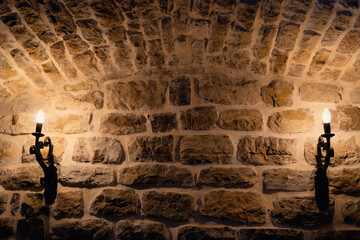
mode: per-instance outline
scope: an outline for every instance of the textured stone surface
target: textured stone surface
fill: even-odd
[[[195,214],[196,207],[195,206],[195,199],[192,195],[186,194],[182,194],[171,192],[166,192],[148,191],[150,192],[145,192],[142,198],[142,214],[146,216],[160,217],[172,220],[179,221],[186,221]]]
[[[219,119],[219,127],[226,130],[247,131],[258,131],[262,129],[263,123],[262,117],[261,113],[257,110],[246,109],[242,109],[240,110],[226,110],[222,112],[221,113]]]
[[[340,130],[347,131],[358,131],[360,130],[360,126],[359,122],[360,118],[360,108],[353,106],[348,105],[346,106],[341,106],[337,107],[337,111],[335,116],[334,117],[335,126],[338,126]]]
[[[220,240],[233,240],[237,239],[237,238],[235,230],[233,230],[227,227],[211,227],[193,226],[189,225],[191,226],[186,226],[179,228],[178,236],[177,240],[184,240],[199,239],[203,240],[207,239]]]
[[[360,226],[360,219],[359,215],[360,207],[360,202],[357,200],[349,200],[341,204],[341,212],[344,219],[344,222],[350,224],[357,226],[357,227]]]
[[[204,194],[202,200],[203,204],[200,210],[201,214],[205,216],[208,216],[220,219],[225,219],[230,220],[244,224],[260,224],[265,223],[265,207],[263,204],[263,200],[260,195],[261,194],[250,192],[242,192],[236,191],[236,192],[220,190],[209,192]]]
[[[330,198],[329,210],[325,211],[320,211],[317,207],[314,197],[289,197],[285,198],[282,198],[273,202],[273,209],[271,212],[271,217],[274,224],[285,224],[295,226],[314,227],[323,224],[331,222],[334,214],[334,200]]]
[[[360,231],[356,230],[331,230],[329,231],[320,231],[312,232],[313,238],[313,239],[318,240],[329,240],[344,239],[348,239],[348,240],[352,239],[356,239],[360,237]]]
[[[17,226],[16,239],[27,240],[33,239],[36,240],[41,240],[45,239],[44,232],[44,223],[42,219],[36,218],[31,218],[27,219],[19,219],[17,222]]]
[[[116,224],[115,235],[115,239],[135,240],[150,239],[165,240],[169,239],[169,233],[164,224],[162,223],[147,221],[138,220],[134,221],[124,220],[120,221]]]
[[[162,108],[165,102],[165,94],[167,90],[168,83],[164,81],[158,81],[150,80],[148,81],[133,81],[125,83],[124,82],[120,82],[108,85],[107,86],[107,97],[112,100],[108,102],[107,107],[111,109],[123,109],[127,110],[144,109],[157,109]]]
[[[231,105],[236,104],[255,104],[259,102],[260,98],[258,94],[260,90],[260,84],[256,80],[242,79],[235,79],[224,76],[218,75],[212,75],[210,76],[206,76],[201,79],[196,79],[195,83],[199,97],[204,101],[219,104]]]
[[[173,161],[174,137],[170,135],[169,136],[153,137],[137,137],[130,140],[129,147],[129,155],[131,160],[137,162],[147,162],[151,161],[162,162],[169,162]]]
[[[92,118],[93,118],[92,114],[65,114],[61,115],[57,115],[53,117],[50,118],[49,121],[47,125],[47,131],[54,132],[59,132],[69,134],[73,134],[87,132],[92,130]]]
[[[14,233],[13,228],[15,222],[14,219],[8,218],[0,218],[0,238],[3,239],[7,239],[11,237]]]
[[[109,186],[114,184],[115,180],[115,176],[114,172],[111,168],[105,167],[94,167],[86,165],[81,165],[77,166],[62,166],[59,177],[59,181],[63,186],[78,187],[85,187],[90,188],[104,186]]]
[[[251,168],[246,167],[234,168],[215,167],[206,168],[201,170],[199,174],[198,183],[200,184],[218,186],[235,186],[239,187],[248,188],[258,183],[258,177],[256,172]]]
[[[276,107],[291,106],[293,103],[292,97],[294,88],[294,84],[288,81],[274,80],[268,85],[261,88],[261,95],[262,99],[266,104],[268,106]]]
[[[51,237],[54,239],[83,239],[106,239],[110,236],[111,232],[111,227],[109,223],[103,220],[98,219],[94,219],[78,220],[70,219],[72,220],[68,220],[56,223],[51,227],[52,233]]]
[[[333,140],[331,144],[334,150],[334,156],[330,162],[330,166],[347,165],[352,165],[359,162],[360,152],[360,147],[357,145],[355,137],[351,137],[351,138],[343,140]],[[314,166],[316,163],[316,158],[317,150],[316,152],[317,141],[311,141],[309,140],[305,142],[304,153],[306,161]]]
[[[0,184],[7,190],[29,190],[38,191],[42,189],[42,187],[40,184],[40,177],[43,177],[43,172],[40,166],[28,166],[24,167],[21,167],[9,169],[2,169],[0,172]]]
[[[123,115],[125,114],[111,113],[109,114],[104,116],[101,120],[100,127],[100,131],[103,133],[108,133],[116,135],[123,135],[136,133],[145,132],[146,130],[146,119],[145,117],[141,115],[129,114]]]
[[[21,205],[21,215],[28,217],[32,217],[37,216],[42,214],[46,214],[46,216],[49,212],[49,208],[45,204],[45,199],[43,194],[41,193],[27,193],[24,197],[24,198]]]
[[[119,217],[123,216],[136,214],[138,211],[138,197],[133,189],[124,190],[110,189],[105,189],[91,202],[90,210],[91,214],[98,216],[105,217]]]
[[[5,165],[9,164],[16,163],[15,152],[17,151],[16,146],[14,143],[5,139],[0,139],[0,165],[4,166]]]
[[[257,58],[261,59],[269,55],[271,50],[272,42],[275,36],[277,28],[275,25],[262,25],[257,36],[256,42],[254,46],[253,47],[253,53]]]
[[[342,92],[342,88],[335,85],[320,83],[322,84],[312,83],[307,83],[300,86],[299,87],[299,93],[301,100],[309,102],[332,102],[336,103],[341,101],[343,93]]]
[[[19,210],[20,206],[20,194],[18,193],[14,193],[12,196],[10,203],[11,208],[11,212],[12,216],[15,216]]]
[[[348,54],[352,54],[356,52],[359,49],[360,45],[359,37],[360,35],[360,31],[358,30],[352,30],[346,33],[346,34],[340,43],[339,47],[337,48],[337,52],[342,53]]]
[[[176,114],[174,113],[162,113],[158,114],[154,114],[150,116],[151,128],[154,133],[162,132],[166,132],[171,131],[177,129],[177,125]]]
[[[180,141],[180,161],[185,164],[197,164],[220,163],[230,163],[233,153],[233,147],[231,142],[228,136],[222,135],[200,135],[198,136],[184,136]]]
[[[329,185],[330,191],[336,194],[350,194],[350,195],[359,193],[360,191],[360,184],[358,180],[360,176],[359,168],[342,168],[344,169],[331,170],[328,175],[329,177]]]
[[[303,32],[303,36],[300,43],[298,51],[296,53],[295,58],[296,62],[301,63],[305,63],[310,57],[312,52],[315,47],[321,36],[320,34],[314,31],[310,30],[306,30],[304,31]]]
[[[6,205],[8,202],[8,194],[5,192],[1,192],[0,195],[0,214],[4,213],[6,209]]]
[[[280,112],[273,113],[268,119],[268,126],[272,131],[280,133],[294,133],[307,132],[311,131],[314,125],[314,119],[312,111],[308,109],[299,109],[297,110],[287,110]]]
[[[169,89],[169,99],[171,104],[176,106],[185,105],[189,105],[191,100],[191,82],[189,78],[184,76],[181,76],[171,81]]]
[[[217,114],[215,107],[197,107],[195,108],[189,109],[185,111],[181,112],[181,117],[180,115],[182,129],[187,130],[210,130],[215,128],[218,117]]]
[[[287,21],[281,21],[279,25],[279,29],[277,33],[276,44],[277,49],[288,51],[293,50],[297,36],[299,32],[300,25],[293,22]]]
[[[241,229],[239,233],[240,233],[240,239],[256,240],[265,239],[272,239],[285,240],[289,239],[302,240],[304,239],[304,235],[301,230],[283,229],[274,229],[267,228],[263,229]]]
[[[315,176],[314,172],[310,171],[302,170],[295,170],[287,168],[283,168],[281,169],[271,169],[263,171],[263,188],[264,192],[270,193],[274,192],[283,191],[309,191],[314,189],[314,182]]]
[[[75,191],[59,192],[58,191],[54,207],[53,208],[53,216],[57,219],[65,218],[78,217],[82,217],[84,213],[84,200],[82,191],[78,190]]]
[[[146,186],[150,187],[155,186],[169,186],[180,187],[178,186],[186,187],[190,187],[195,185],[193,174],[188,169],[174,166],[170,166],[157,164],[141,164],[131,167],[127,167],[119,170],[118,175],[118,183],[125,185],[134,186]]]
[[[240,139],[239,140],[237,151],[237,157],[238,161],[246,164],[261,165],[267,165],[276,164],[280,165],[289,164],[296,162],[294,150],[297,142],[293,139],[278,138],[270,137],[253,137],[247,136]]]

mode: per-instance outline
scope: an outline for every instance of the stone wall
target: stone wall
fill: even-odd
[[[360,21],[358,0],[64,0],[2,0],[0,6],[0,239],[274,239],[360,239],[360,146],[360,82]],[[35,114],[41,107],[46,113],[43,131],[52,138],[59,176],[58,195],[54,205],[45,206],[41,182],[42,170],[28,151],[34,140],[30,133],[35,130]],[[321,114],[324,107],[329,107],[332,114],[332,130],[336,135],[332,143],[335,153],[328,171],[330,190],[330,206],[328,211],[320,211],[314,201],[315,149],[318,136],[323,133]]]

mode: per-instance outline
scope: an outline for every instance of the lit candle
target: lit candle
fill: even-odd
[[[42,127],[44,120],[45,116],[44,118],[44,113],[42,109],[40,109],[36,116],[36,123],[37,121],[36,127],[36,131],[37,133],[41,133]]]
[[[331,122],[331,116],[330,112],[328,108],[325,108],[323,111],[322,115],[322,119],[324,126],[324,130],[325,134],[330,133],[331,133],[330,120]]]

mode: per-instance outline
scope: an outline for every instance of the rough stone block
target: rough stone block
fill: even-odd
[[[327,62],[331,53],[331,51],[324,48],[316,52],[312,60],[308,74],[310,76],[314,75],[315,73],[322,70],[324,66]]]
[[[29,240],[31,235],[31,239],[36,240],[43,240],[45,239],[44,232],[44,223],[42,219],[36,218],[31,218],[27,219],[19,219],[17,222],[17,226],[16,239],[23,240]]]
[[[103,220],[99,219],[87,219],[83,220],[77,219],[70,219],[72,220],[67,220],[55,223],[51,227],[52,232],[51,237],[53,239],[107,239],[111,234],[112,229],[109,223]]]
[[[203,216],[208,216],[220,219],[230,220],[236,222],[244,224],[261,224],[265,223],[266,219],[266,212],[264,204],[260,194],[252,192],[227,191],[223,190],[213,191],[203,194],[202,205],[200,211]]]
[[[345,131],[359,131],[360,129],[360,109],[359,107],[347,105],[348,106],[340,106],[335,109],[337,110],[335,114],[331,114],[334,115],[334,130],[339,129]]]
[[[199,164],[218,163],[223,164],[230,163],[234,152],[232,144],[229,137],[224,135],[200,135],[198,136],[184,136],[180,141],[180,161],[185,164]]]
[[[296,53],[294,58],[296,62],[301,63],[303,64],[307,62],[307,61],[310,57],[317,43],[320,39],[321,35],[318,33],[314,31],[310,30],[307,30],[303,31],[303,36],[300,42],[299,47],[299,48]]]
[[[341,169],[336,169],[329,171],[328,175],[329,181],[329,188],[332,193],[339,194],[345,194],[352,195],[356,194],[360,192],[360,183],[358,180],[360,177],[360,168],[345,168]]]
[[[344,222],[359,227],[360,225],[360,201],[356,200],[349,200],[341,204],[341,212],[344,219]]]
[[[288,0],[283,13],[284,18],[288,19],[289,20],[301,23],[305,21],[306,14],[311,4],[311,0],[307,0],[299,1],[290,0],[289,2]]]
[[[341,72],[342,71],[338,69],[334,69],[326,68],[320,73],[320,79],[326,81],[333,81],[337,80]]]
[[[182,226],[178,231],[178,240],[183,240],[202,239],[223,240],[236,240],[237,236],[236,231],[227,227],[210,227],[194,226],[190,225],[188,226]]]
[[[76,187],[83,187],[90,188],[108,186],[114,185],[115,181],[115,176],[114,172],[111,168],[105,167],[94,167],[87,165],[78,165],[76,166],[62,166],[60,172],[59,181],[63,186]]]
[[[262,25],[258,33],[255,44],[252,49],[253,49],[253,53],[256,58],[261,59],[269,55],[271,50],[273,40],[275,36],[277,29],[278,28],[274,25]]]
[[[91,131],[93,127],[92,124],[92,119],[93,115],[85,113],[81,114],[76,114],[70,113],[68,114],[64,114],[53,116],[50,117],[46,126],[46,130],[50,132],[57,132],[69,134],[73,134],[87,132]]]
[[[190,105],[191,97],[191,82],[189,78],[184,76],[181,76],[171,81],[169,91],[169,99],[171,104],[177,106],[186,105]]]
[[[229,47],[225,52],[225,61],[226,65],[228,68],[240,71],[245,71],[248,66],[249,66],[250,62],[250,54],[248,51],[244,50],[238,50],[235,48]]]
[[[296,110],[287,110],[279,112],[274,113],[270,116],[269,116],[267,125],[273,132],[282,133],[297,133],[308,132],[312,130],[314,125],[314,117],[312,112],[308,109],[300,109]]]
[[[273,202],[273,209],[271,212],[271,216],[273,223],[277,225],[284,224],[301,227],[314,227],[331,222],[334,214],[334,200],[330,198],[329,209],[326,211],[320,211],[318,208],[314,197],[289,197],[285,198],[282,198]]]
[[[117,239],[140,240],[144,239],[169,240],[169,233],[166,227],[163,223],[154,222],[150,221],[137,220],[133,221],[126,220],[122,220],[116,224],[115,233],[115,238]]]
[[[198,181],[199,184],[217,186],[230,186],[228,187],[235,186],[245,188],[249,188],[258,183],[258,177],[256,172],[251,168],[245,167],[233,168],[235,167],[230,168],[218,167],[211,167],[200,170]]]
[[[343,97],[343,90],[341,87],[334,85],[321,83],[306,83],[299,86],[299,93],[301,100],[309,102],[330,102],[337,103],[341,101]]]
[[[6,209],[6,206],[8,202],[8,194],[5,192],[0,192],[0,214],[4,213]]]
[[[158,109],[163,107],[165,103],[165,94],[167,90],[168,83],[164,81],[159,81],[150,80],[146,81],[141,81],[119,82],[107,85],[107,96],[108,100],[107,107],[111,109],[139,110],[140,109]]]
[[[153,114],[150,116],[151,128],[153,133],[163,132],[167,132],[178,129],[177,128],[177,124],[176,115],[175,113],[162,113],[158,114]]]
[[[14,235],[13,227],[15,223],[15,220],[11,218],[0,218],[0,238],[3,239],[10,239],[10,237]]]
[[[352,66],[345,68],[343,75],[342,73],[341,81],[347,82],[350,83],[356,83],[359,79],[360,68],[359,67],[355,67]]]
[[[347,54],[354,54],[360,47],[360,31],[358,30],[350,30],[350,31],[346,33],[346,34],[341,41],[338,48],[337,47],[337,52]]]
[[[287,240],[291,239],[296,240],[304,240],[304,236],[303,232],[299,230],[287,229],[276,229],[267,228],[263,229],[240,229],[240,239],[255,240],[268,239]]]
[[[261,17],[265,23],[272,23],[276,21],[277,20],[280,13],[281,6],[282,0],[264,0],[262,5],[261,12]]]
[[[76,191],[58,192],[57,195],[54,207],[53,208],[53,215],[55,219],[69,218],[73,217],[74,218],[78,218],[83,216],[84,214],[84,201],[83,194],[81,190]]]
[[[28,217],[32,217],[37,216],[42,214],[44,215],[48,215],[49,213],[49,207],[45,205],[45,199],[43,193],[27,193],[24,197],[24,198],[21,205],[21,215]]]
[[[300,28],[300,25],[290,21],[282,20],[279,25],[279,29],[277,33],[276,42],[276,48],[281,49],[279,50],[289,51],[293,50]]]
[[[312,235],[314,240],[329,240],[346,239],[348,240],[360,238],[360,231],[358,230],[333,230],[329,231],[320,231],[312,232],[311,235]]]
[[[42,189],[42,187],[40,184],[40,177],[43,177],[43,172],[40,166],[28,166],[24,167],[20,167],[13,169],[8,168],[0,171],[0,184],[7,190],[27,190],[38,191]]]
[[[274,49],[272,52],[272,59],[270,60],[271,66],[271,72],[273,72],[275,74],[280,74],[278,75],[284,74],[285,71],[288,58],[288,53],[287,51],[283,51],[278,49]]]
[[[181,117],[180,115],[181,123],[181,128],[185,130],[210,130],[215,128],[218,117],[217,112],[215,107],[211,106],[209,107],[197,107],[186,110],[181,112]]]
[[[279,80],[273,80],[273,81],[269,83],[270,84],[261,88],[261,95],[262,99],[266,104],[268,106],[276,107],[291,106],[293,103],[292,97],[294,88],[294,84],[292,82]]]
[[[245,164],[262,165],[269,165],[274,164],[281,165],[290,164],[296,162],[294,149],[296,149],[296,141],[293,139],[278,138],[270,137],[253,137],[247,136],[240,139],[238,144],[237,153],[237,160]]]
[[[227,110],[223,111],[220,115],[218,124],[220,128],[227,130],[246,131],[259,131],[262,129],[263,123],[262,117],[261,113],[257,110],[247,109],[242,109],[240,110]]]
[[[97,195],[91,204],[90,209],[90,213],[97,216],[102,217],[119,217],[136,214],[138,211],[138,202],[139,200],[137,195],[133,189],[120,190],[114,189],[105,189],[98,195]]]
[[[111,113],[106,115],[101,118],[100,128],[100,132],[103,133],[108,133],[116,135],[124,135],[136,133],[145,132],[146,130],[146,120],[145,116],[132,114],[125,114]]]
[[[0,165],[3,166],[10,164],[18,163],[17,162],[15,153],[19,151],[19,150],[13,142],[9,141],[4,138],[0,139]]]
[[[20,208],[20,194],[18,193],[14,193],[12,196],[10,203],[11,208],[11,212],[12,216],[15,216],[19,210]]]
[[[129,144],[129,154],[131,161],[140,162],[148,162],[152,161],[161,162],[169,162],[173,161],[174,137],[170,135],[169,136],[153,137],[139,137],[133,138]]]
[[[231,14],[225,13],[220,13],[213,16],[213,20],[211,26],[210,34],[210,38],[209,42],[207,46],[207,50],[211,53],[221,51],[223,46],[224,41],[226,37],[226,35],[230,27],[231,21]]]
[[[301,170],[295,170],[287,168],[282,168],[280,169],[271,169],[263,171],[263,189],[265,193],[271,193],[281,191],[310,191],[314,189],[314,183],[315,175],[313,171]]]
[[[232,105],[240,104],[251,105],[258,103],[260,100],[259,91],[260,93],[260,85],[258,81],[254,80],[249,80],[244,78],[238,79],[231,78],[221,75],[210,75],[195,81],[197,92],[199,96],[203,101],[217,104]]]
[[[194,178],[193,174],[188,169],[174,166],[170,166],[157,164],[141,164],[136,166],[131,167],[127,167],[119,170],[118,175],[118,183],[125,185],[132,186],[144,186],[148,187],[159,186],[190,187],[195,185]]]
[[[186,194],[182,194],[171,192],[166,192],[148,191],[150,192],[145,192],[142,198],[142,214],[146,216],[160,217],[176,221],[186,221],[195,214],[196,207],[195,204],[195,199],[192,195]]]
[[[347,165],[352,165],[360,162],[360,147],[356,144],[355,136],[345,140],[332,140],[331,144],[334,150],[335,155],[330,162],[330,166]],[[304,153],[306,161],[312,165],[316,165],[316,161],[317,149],[316,151],[317,144],[317,140],[314,139],[314,141],[309,140],[305,142]]]
[[[81,20],[77,20],[76,23],[80,28],[83,36],[86,40],[95,45],[98,45],[106,43],[102,35],[102,30],[97,26],[97,22],[95,20],[91,19],[83,19]]]

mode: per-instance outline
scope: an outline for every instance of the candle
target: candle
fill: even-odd
[[[36,116],[36,123],[37,121],[36,127],[36,131],[37,133],[41,133],[42,127],[44,120],[45,116],[44,118],[44,113],[42,109],[40,109]]]
[[[324,130],[325,134],[330,133],[331,133],[330,120],[331,122],[331,116],[330,112],[328,108],[325,108],[323,111],[322,115],[322,119],[324,126]]]

